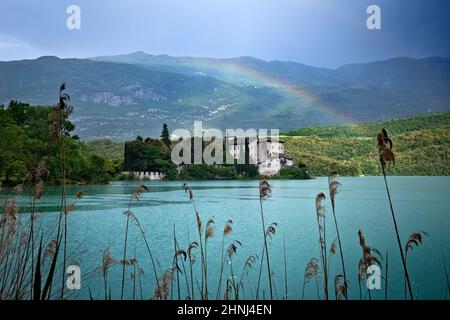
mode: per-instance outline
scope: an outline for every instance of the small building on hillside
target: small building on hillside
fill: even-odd
[[[293,167],[294,165],[294,161],[292,157],[288,155],[283,153],[284,154],[280,154],[280,158],[282,166],[289,167]]]
[[[285,154],[284,142],[278,139],[273,139],[272,137],[260,138],[259,137],[253,138],[238,139],[235,137],[227,137],[228,151],[233,158],[238,159],[247,152],[248,156],[246,154],[245,163],[253,163],[257,165],[259,174],[269,176],[278,174],[283,167],[291,167],[294,165],[293,158]]]

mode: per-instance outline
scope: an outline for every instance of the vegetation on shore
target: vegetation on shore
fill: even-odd
[[[389,171],[389,175],[426,175],[430,176],[443,175],[450,175],[450,112],[442,113],[356,125],[315,127],[306,127],[292,130],[284,134],[282,138],[285,143],[286,153],[294,157],[295,164],[301,168],[286,168],[280,171],[280,175],[272,178],[282,178],[303,179],[312,176],[326,176],[331,172],[335,171],[344,176],[373,175],[381,175],[382,173],[378,163],[374,157],[377,143],[375,138],[378,128],[385,127],[396,141],[397,158],[401,160],[398,164]],[[216,169],[212,166],[200,165],[194,165],[187,169],[180,178],[185,179],[213,179],[222,174],[224,179],[239,177],[239,170],[233,170],[227,167]],[[123,159],[123,143],[106,140],[87,142],[97,154],[112,159]],[[257,177],[251,173],[251,177]]]
[[[170,179],[174,179],[177,175],[176,165],[171,161],[170,154],[170,147],[160,140],[151,138],[144,139],[139,136],[134,140],[125,142],[124,149],[124,153],[123,170],[130,172],[162,172]]]
[[[376,152],[374,148],[377,143],[375,137],[380,127],[385,128],[396,142],[395,148],[398,161],[397,165],[389,171],[389,175],[426,175],[431,176],[444,175],[450,175],[450,111],[446,113],[427,115],[367,124],[340,126],[312,127],[301,128],[289,131],[283,136],[286,152],[292,156],[295,162],[307,168],[313,176],[325,176],[334,171],[342,175],[354,176],[361,175],[381,175],[382,171],[375,156]]]
[[[163,125],[161,140],[150,138],[143,138],[139,136],[133,141],[126,141],[124,145],[124,157],[123,170],[129,174],[121,174],[119,179],[137,179],[133,172],[160,172],[165,174],[167,179],[190,180],[194,179],[211,180],[250,179],[259,178],[258,167],[249,163],[247,158],[245,164],[221,164],[209,165],[207,163],[183,165],[178,168],[171,160],[171,148],[176,144],[168,139],[168,133],[167,126]],[[284,168],[277,177],[285,179],[307,179],[312,178],[304,168],[292,168]],[[112,144],[108,141],[103,141],[99,142],[92,142],[93,145],[97,145]],[[191,163],[194,163],[194,153],[192,150],[191,155]],[[225,163],[227,158],[225,151],[223,162]],[[202,140],[203,148],[208,145]],[[193,141],[190,146],[195,146]],[[118,149],[117,144],[113,149]]]
[[[30,171],[34,168],[43,160],[47,163],[47,169],[41,178],[48,184],[62,184],[61,177],[59,172],[60,162],[59,141],[53,136],[54,126],[54,107],[38,107],[23,103],[11,101],[7,108],[0,104],[0,181],[5,185],[14,185],[23,183]],[[65,147],[66,183],[104,183],[116,175],[120,168],[120,161],[114,161],[94,153],[89,145],[79,140],[78,136],[73,134],[75,127],[68,119],[72,109],[67,107],[65,118],[61,120],[61,128]]]
[[[122,163],[124,156],[124,143],[119,143],[106,138],[102,139],[85,142],[89,147],[93,153],[104,158],[109,159],[115,162]]]
[[[389,171],[389,175],[450,175],[450,112],[365,124],[341,126],[307,127],[292,130],[284,134],[285,149],[294,159],[296,167],[282,169],[279,175],[272,178],[287,179],[307,179],[313,176],[325,176],[332,172],[337,172],[341,175],[353,176],[364,175],[382,175],[381,169],[374,157],[375,136],[379,127],[383,127],[391,133],[391,137],[397,141],[396,150],[399,161],[397,166]],[[185,166],[179,173],[170,159],[169,129],[164,125],[160,139],[138,137],[134,140],[122,143],[104,139],[86,142],[80,141],[77,135],[73,134],[75,127],[67,118],[64,122],[67,171],[66,182],[87,184],[104,183],[116,178],[123,179],[132,179],[133,175],[127,176],[121,175],[120,171],[155,171],[162,172],[170,179],[225,179],[258,178],[256,165],[210,165],[202,164]],[[55,173],[59,165],[58,145],[56,140],[50,135],[51,107],[36,107],[23,103],[11,101],[8,107],[0,106],[0,181],[5,185],[13,185],[23,182],[29,170],[45,157],[49,167],[48,173],[42,179],[49,184],[61,184],[60,178]]]

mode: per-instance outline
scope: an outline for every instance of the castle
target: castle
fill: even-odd
[[[294,165],[293,158],[286,154],[285,155],[284,143],[283,141],[269,137],[261,138],[257,137],[251,138],[239,139],[235,137],[227,137],[228,151],[233,158],[238,159],[246,152],[248,153],[248,157],[245,158],[247,163],[253,163],[258,166],[258,171],[260,175],[270,176],[278,174],[283,167],[291,167]]]

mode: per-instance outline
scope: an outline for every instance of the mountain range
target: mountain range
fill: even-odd
[[[58,86],[65,81],[74,109],[72,119],[81,138],[89,140],[105,137],[120,141],[138,136],[159,136],[163,123],[168,123],[170,131],[176,128],[192,128],[194,120],[203,120],[204,127],[231,128],[273,128],[283,131],[304,126],[333,125],[368,122],[420,114],[446,111],[450,109],[450,59],[435,57],[422,59],[398,58],[382,61],[345,65],[336,69],[320,68],[294,62],[274,61],[265,61],[251,57],[243,57],[227,59],[176,57],[135,52],[130,54],[79,59],[61,59],[50,55],[31,60],[0,62],[0,103],[7,105],[10,100],[17,100],[36,105],[50,105],[56,102]]]

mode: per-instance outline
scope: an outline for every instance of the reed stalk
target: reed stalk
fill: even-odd
[[[265,247],[264,245],[262,251],[261,255],[259,271],[258,278],[257,286],[256,291],[256,295],[255,300],[258,300],[259,296],[259,292],[261,280],[263,267],[265,252]]]
[[[329,190],[330,197],[332,208],[332,210],[336,231],[341,261],[341,264],[345,286],[344,285],[345,290],[343,294],[346,300],[348,300],[347,289],[348,284],[345,267],[343,251],[342,247],[340,234],[337,221],[335,209],[335,196],[338,192],[338,188],[342,186],[337,180],[336,182],[337,173],[333,172],[328,178]]]
[[[176,278],[177,284],[178,300],[182,299],[181,298],[180,289],[179,275],[179,271],[180,269],[178,265],[178,254],[177,245],[176,234],[175,223],[173,226],[173,233],[174,251],[173,266],[172,268],[176,270]]]
[[[224,268],[225,260],[224,253],[225,247],[224,242],[225,244],[225,239],[227,235],[231,234],[232,230],[232,224],[233,224],[232,220],[228,220],[224,228],[222,236],[221,256],[221,261],[219,277],[219,281],[216,296],[216,300],[218,300],[221,292],[221,286]]]
[[[253,268],[253,264],[254,264],[256,260],[254,256],[248,256],[246,260],[244,265],[242,273],[237,286],[238,288],[242,288],[243,292],[244,290],[244,286],[243,282],[244,276],[246,273],[248,276],[248,271]],[[250,289],[251,291],[251,286]]]
[[[207,257],[207,248],[208,240],[215,236],[215,229],[214,225],[215,221],[212,218],[207,221],[205,229],[204,241],[205,245],[205,265],[204,269],[205,273],[205,291],[206,299],[209,299],[208,283],[207,262],[208,262]]]
[[[326,240],[325,209],[323,205],[322,206],[322,202],[325,198],[325,195],[323,193],[319,193],[316,197],[316,217],[319,233],[319,242],[321,250],[321,258],[323,273],[323,281],[324,297],[327,301],[329,297],[328,294],[328,274],[327,261]]]
[[[185,283],[188,296],[186,297],[189,299],[191,299],[191,295],[189,285],[188,275],[187,274],[185,265],[185,261],[187,258],[187,253],[179,247],[178,241],[177,240],[175,241],[177,250],[178,253],[183,255],[183,259],[181,260],[182,264],[182,269],[183,267],[182,273],[185,279]]]
[[[440,245],[440,250],[442,262],[443,267],[444,271],[444,273],[446,281],[447,288],[446,289],[446,294],[445,298],[447,298],[447,295],[450,294],[450,284],[449,275],[447,269],[447,267],[445,261],[444,254],[442,250],[442,248]]]
[[[199,240],[201,257],[201,273],[202,277],[201,280],[201,296],[202,300],[204,300],[208,298],[205,294],[204,285],[205,287],[205,259],[203,246],[202,235],[202,222],[200,216],[198,212],[193,193],[192,189],[185,183],[184,182],[183,187],[183,188],[188,196],[189,199],[192,204],[194,211],[197,224],[197,228]]]
[[[123,261],[127,260],[126,259],[127,249],[128,235],[129,221],[130,219],[128,214],[127,217],[125,231],[124,245],[123,252]],[[122,301],[124,296],[125,278],[125,269],[126,267],[124,262],[122,265],[122,274],[121,293],[121,299]]]
[[[270,258],[268,250],[267,239],[266,229],[265,225],[263,205],[263,201],[270,197],[272,192],[270,184],[265,180],[261,180],[259,188],[259,197],[260,211],[262,224],[264,244],[263,254],[262,255],[266,254],[266,261],[268,273],[268,277],[270,293],[270,299],[273,300],[273,291],[272,274],[270,264]],[[260,274],[262,269],[263,259],[261,259],[261,263]],[[258,282],[257,297],[259,290],[259,280]]]
[[[287,269],[287,265],[286,252],[285,239],[283,236],[283,247],[284,265],[284,270],[285,294],[285,300],[289,299],[288,298],[288,286]]]
[[[385,292],[384,299],[387,300],[388,294],[388,263],[388,251],[386,251],[386,255],[385,270],[385,286],[384,290]]]
[[[61,188],[60,215],[59,214],[58,229],[56,239],[60,242],[61,225],[64,224],[63,236],[64,240],[63,255],[63,270],[61,282],[61,299],[64,299],[65,277],[65,270],[67,255],[67,215],[65,214],[66,206],[66,170],[65,147],[65,137],[64,122],[72,110],[69,108],[70,96],[64,92],[66,88],[64,83],[60,86],[59,95],[59,100],[58,104],[54,109],[57,114],[57,119],[53,124],[56,135],[58,141],[60,160]],[[52,285],[50,285],[50,293]],[[59,242],[57,248],[59,249]]]
[[[136,188],[135,188],[133,192],[130,196],[128,204],[128,210],[123,213],[126,217],[126,222],[124,242],[123,253],[122,268],[122,272],[121,295],[121,300],[123,300],[124,294],[125,283],[125,279],[126,257],[127,252],[128,234],[129,228],[130,218],[137,220],[131,210],[131,205],[133,200],[134,200],[138,201],[141,196],[143,192],[147,192],[149,191],[148,187],[142,185]]]
[[[239,289],[236,283],[233,268],[232,257],[236,254],[238,246],[242,246],[241,242],[237,240],[234,240],[229,246],[227,250],[227,258],[230,263],[230,272],[231,282],[235,296],[235,300],[239,300]]]
[[[408,239],[405,245],[405,263],[407,267],[407,260],[409,251],[411,251],[412,250],[414,246],[418,246],[422,244],[424,237],[429,237],[428,233],[424,231],[416,231],[411,234]],[[404,287],[405,299],[407,298],[407,281],[405,276],[404,283],[405,283]]]
[[[198,243],[194,241],[195,242],[190,243],[189,247],[188,248],[188,253],[190,272],[191,289],[192,295],[192,299],[195,299],[194,278],[193,275],[193,266],[195,262],[195,256],[192,251],[197,248],[198,248]]]
[[[410,300],[414,300],[409,276],[406,263],[405,256],[403,251],[399,232],[395,214],[390,193],[389,187],[387,181],[385,168],[387,163],[391,162],[395,165],[395,156],[392,150],[393,144],[391,139],[389,138],[386,130],[382,129],[377,137],[380,157],[380,162],[389,204],[394,226],[396,235],[397,242],[399,249],[400,254],[402,261],[404,272],[409,293]]]
[[[305,288],[306,284],[310,282],[313,278],[314,279],[316,280],[316,284],[318,299],[319,299],[318,279],[320,275],[320,273],[319,260],[316,258],[312,258],[307,264],[305,268],[303,285],[302,292],[302,300],[304,300],[305,292]]]

